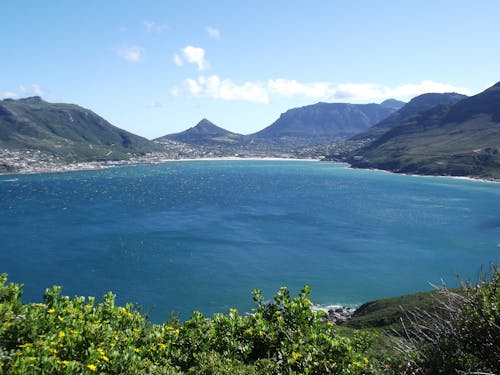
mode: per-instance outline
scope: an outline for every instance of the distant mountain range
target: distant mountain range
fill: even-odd
[[[331,154],[325,160],[345,160],[355,167],[384,169],[396,172],[500,178],[500,82],[480,94],[470,97],[454,93],[420,95],[406,104],[392,99],[376,104],[321,103],[288,110],[269,126],[254,134],[244,135],[231,132],[203,119],[197,125],[182,132],[167,135],[151,141],[116,127],[88,109],[72,104],[49,103],[36,96],[17,100],[7,99],[0,101],[0,149],[15,150],[39,150],[59,157],[65,161],[118,160],[155,151],[168,154],[169,158],[238,155],[317,157],[329,149]]]
[[[386,131],[372,142],[351,154],[347,159],[354,167],[383,169],[397,172],[438,175],[450,175],[500,178],[500,82],[477,95],[456,101],[460,96],[455,96],[449,103],[438,105],[409,117],[403,116]],[[405,111],[405,105],[399,112]]]
[[[183,142],[191,145],[208,146],[216,144],[238,144],[247,145],[272,144],[286,147],[315,145],[341,141],[370,127],[385,118],[405,104],[396,100],[389,100],[379,104],[319,103],[289,110],[281,115],[274,123],[262,130],[253,134],[245,135],[230,132],[217,126],[205,119],[193,127],[180,133],[171,134],[155,139],[159,141],[167,139]]]
[[[160,146],[146,139],[116,127],[112,125],[101,117],[89,110],[72,104],[63,104],[49,103],[36,96],[17,100],[7,99],[0,101],[0,148],[11,149],[35,149],[61,156],[65,161],[115,160],[127,158],[130,153],[139,154],[150,151]]]

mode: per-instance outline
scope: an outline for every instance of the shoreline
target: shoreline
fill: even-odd
[[[318,311],[322,311],[327,315],[324,317],[325,321],[332,323],[336,325],[341,325],[347,321],[353,316],[360,305],[353,306],[349,305],[343,305],[336,304],[334,305],[316,305],[312,306],[312,310],[316,312]]]
[[[177,162],[192,162],[215,161],[241,161],[245,160],[252,161],[291,161],[320,162],[324,160],[313,158],[296,158],[274,157],[247,157],[229,156],[227,157],[187,158],[172,159],[170,158],[164,158],[153,159],[141,158],[129,160],[107,161],[101,162],[97,161],[57,165],[41,167],[31,167],[24,170],[13,172],[0,172],[0,176],[14,176],[18,175],[63,173],[85,171],[101,170],[122,167],[128,167],[144,165],[153,165]],[[411,173],[404,173],[375,168],[357,168],[346,162],[326,161],[331,163],[344,164],[350,169],[382,172],[397,175],[428,178],[432,177],[447,178],[477,182],[488,183],[500,183],[500,179],[490,178],[484,178],[468,176],[438,175],[431,175]]]
[[[349,169],[356,170],[362,170],[382,172],[395,175],[399,175],[415,177],[432,178],[432,177],[443,178],[448,178],[460,180],[464,180],[476,182],[489,183],[500,183],[500,179],[490,178],[485,178],[466,176],[441,175],[433,175],[410,173],[396,172],[388,170],[381,169],[375,168],[360,168],[354,167],[348,163],[344,163],[347,164]]]
[[[20,171],[12,172],[0,172],[0,176],[14,176],[18,175],[63,173],[83,171],[101,170],[122,167],[128,167],[144,165],[153,165],[170,163],[175,162],[189,162],[212,161],[240,161],[244,160],[253,161],[296,161],[319,162],[321,159],[305,158],[291,158],[269,157],[213,157],[209,158],[193,158],[167,159],[151,159],[125,160],[98,162],[99,161],[65,164],[41,167],[33,166]]]

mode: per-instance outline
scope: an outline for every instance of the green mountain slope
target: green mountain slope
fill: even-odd
[[[441,175],[468,176],[500,179],[500,82],[478,95],[461,100],[455,104],[438,106],[402,121],[373,142],[355,152],[347,159],[354,167],[383,169],[396,172]]]
[[[131,154],[139,154],[158,149],[159,145],[155,143],[114,126],[90,110],[71,104],[49,103],[38,97],[32,97],[17,100],[7,99],[0,101],[0,148],[19,150],[34,149],[60,156],[67,161],[102,160],[110,160],[125,159]]]
[[[413,116],[419,113],[439,105],[444,105],[453,104],[467,97],[456,93],[428,93],[417,96],[408,103],[377,124],[366,130],[353,136],[350,140],[372,140],[377,138],[392,128],[401,123],[408,120]]]

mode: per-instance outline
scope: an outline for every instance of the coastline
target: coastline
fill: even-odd
[[[347,163],[349,169],[358,170],[362,170],[382,172],[390,174],[417,177],[430,178],[434,177],[441,178],[448,178],[460,180],[464,180],[476,182],[489,183],[500,183],[500,179],[490,178],[484,178],[468,176],[439,175],[431,175],[411,173],[396,172],[388,170],[381,169],[375,168],[361,168],[353,167],[351,164]]]
[[[233,157],[190,158],[181,158],[177,159],[167,158],[157,158],[151,159],[145,158],[141,158],[129,160],[107,161],[101,162],[97,161],[65,164],[56,164],[48,166],[32,166],[13,172],[6,172],[0,171],[0,176],[11,176],[33,174],[58,173],[64,173],[82,171],[100,170],[121,167],[127,167],[145,165],[154,165],[175,162],[187,162],[210,161],[239,161],[243,160],[256,161],[296,161],[319,162],[321,159],[305,158],[256,157]]]
[[[323,311],[326,315],[324,319],[328,322],[332,323],[336,325],[340,325],[344,323],[351,318],[359,307],[359,305],[354,306],[348,305],[340,305],[334,304],[336,305],[326,305],[328,306],[320,305],[315,305],[311,308],[316,312],[319,311]]]
[[[21,170],[13,172],[8,172],[0,171],[0,176],[11,176],[33,174],[58,173],[99,170],[121,167],[127,167],[145,165],[152,165],[176,162],[191,162],[214,161],[240,161],[244,160],[255,161],[294,161],[319,162],[325,160],[314,158],[297,158],[275,157],[259,157],[255,156],[249,157],[229,156],[225,157],[177,158],[139,157],[135,159],[111,161],[98,161],[64,164],[57,164],[46,166],[31,166]],[[392,174],[427,178],[431,177],[448,178],[486,183],[500,183],[500,179],[490,178],[484,178],[468,176],[438,175],[430,175],[411,173],[405,173],[375,168],[357,168],[346,162],[325,161],[340,164],[344,164],[350,169],[382,172]]]

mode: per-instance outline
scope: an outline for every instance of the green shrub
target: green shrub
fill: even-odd
[[[61,296],[61,288],[56,286],[45,291],[43,303],[22,304],[21,299],[23,285],[7,283],[6,275],[2,275],[0,281],[0,373],[11,374],[175,374],[182,373],[205,374],[363,374],[378,373],[378,362],[370,359],[364,354],[372,344],[375,337],[371,334],[359,333],[350,338],[340,335],[334,325],[325,322],[321,313],[313,312],[309,298],[310,290],[307,286],[293,299],[286,288],[281,288],[271,304],[265,304],[260,291],[254,291],[255,308],[252,314],[241,315],[233,308],[226,314],[216,314],[210,319],[195,311],[189,319],[182,323],[174,319],[160,325],[152,324],[131,305],[115,306],[115,295],[107,293],[98,304],[94,298],[74,297]]]

